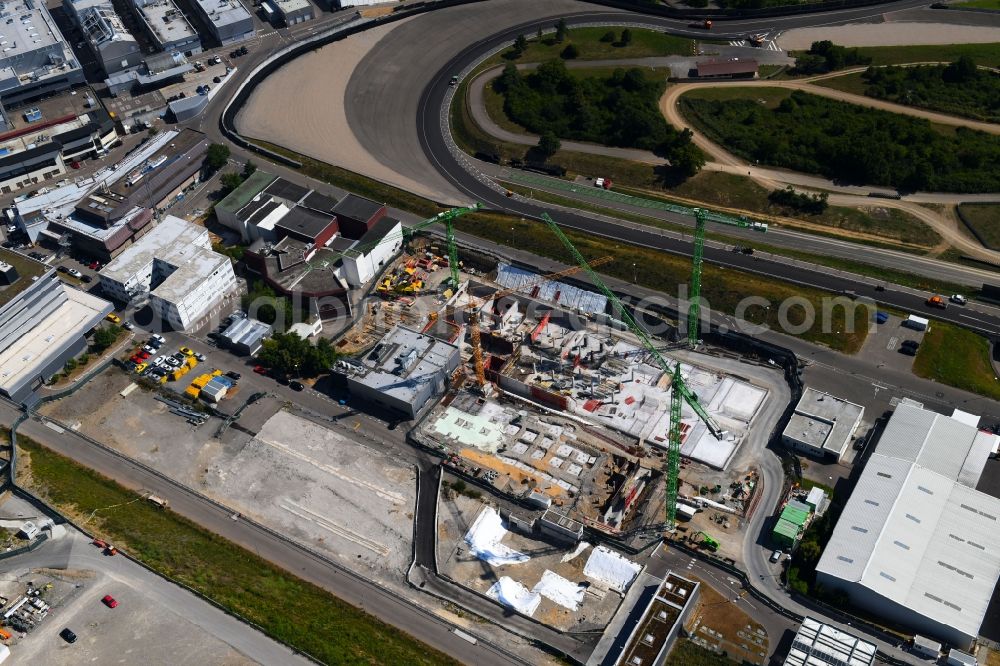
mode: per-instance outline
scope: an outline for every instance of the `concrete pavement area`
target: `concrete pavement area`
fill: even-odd
[[[250,664],[299,665],[312,663],[187,591],[159,577],[123,556],[107,557],[87,537],[70,526],[59,526],[60,533],[34,552],[0,561],[3,594],[13,602],[23,591],[23,582],[32,581],[39,588],[52,581],[54,587],[41,597],[53,606],[48,616],[29,633],[16,639],[11,648],[16,663],[43,663],[55,666],[102,662],[193,665],[210,663],[231,666]],[[0,510],[2,516],[32,517],[41,515],[35,506],[15,497],[6,501]],[[66,644],[57,634],[67,626],[79,636],[76,643]],[[120,604],[114,609],[106,607],[100,600],[110,593]]]

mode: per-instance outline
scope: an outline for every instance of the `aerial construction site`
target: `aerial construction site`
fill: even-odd
[[[607,256],[545,274],[500,258],[456,249],[450,221],[474,206],[444,220],[448,230],[443,241],[412,236],[404,254],[381,272],[362,316],[342,338],[338,349],[361,356],[340,361],[337,368],[353,392],[388,406],[407,409],[418,422],[410,437],[442,454],[448,469],[500,497],[553,513],[624,543],[645,544],[672,534],[734,558],[740,557],[743,520],[754,499],[759,477],[753,458],[766,443],[783,404],[767,409],[774,385],[780,384],[780,374],[765,365],[749,365],[701,344],[695,327],[686,339],[671,322],[662,322],[670,334],[656,340],[639,325],[593,269],[613,260]],[[430,387],[445,395],[437,404],[427,403]],[[568,247],[573,247],[550,219],[550,225]]]

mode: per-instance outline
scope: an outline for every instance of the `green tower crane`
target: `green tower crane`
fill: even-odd
[[[695,220],[695,231],[693,241],[692,270],[689,295],[688,326],[688,344],[692,347],[696,346],[699,340],[700,294],[706,222],[706,214],[701,208],[694,208]]]
[[[697,396],[687,387],[681,374],[679,362],[672,365],[660,352],[647,332],[632,316],[614,293],[591,267],[554,220],[547,214],[543,214],[542,218],[600,291],[612,304],[620,319],[639,340],[664,372],[670,374],[672,379],[671,388],[669,444],[666,474],[667,482],[666,524],[669,531],[673,531],[676,523],[676,506],[680,460],[681,438],[680,432],[682,403],[687,403],[716,439],[723,438],[723,431],[698,402]]]

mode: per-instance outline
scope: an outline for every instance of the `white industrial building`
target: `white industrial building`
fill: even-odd
[[[858,481],[816,568],[818,584],[848,593],[851,603],[891,622],[958,647],[967,647],[978,635],[1000,573],[1000,500],[975,490],[996,437],[952,417],[939,415],[905,399],[896,409]]]
[[[343,276],[352,287],[359,287],[371,280],[402,247],[403,239],[401,222],[393,218],[385,217],[380,220],[349,249],[343,255]]]
[[[231,261],[228,257],[212,251],[208,230],[173,216],[167,216],[162,222],[123,251],[100,271],[100,283],[105,295],[119,301],[128,302],[148,294],[150,307],[176,330],[184,330],[196,323],[236,289],[236,280]]]
[[[782,666],[872,666],[876,658],[877,646],[831,626],[809,617],[805,616],[793,640],[791,648]]]
[[[335,369],[334,377],[341,380],[351,395],[403,413],[413,418],[433,396],[444,390],[452,373],[460,364],[460,354],[458,346],[397,324],[372,351],[355,361],[340,361]]]
[[[864,414],[864,407],[826,393],[806,387],[782,436],[783,442],[790,447],[812,456],[840,461],[850,449],[851,442]]]
[[[0,58],[0,96],[4,104],[11,104],[27,99],[53,93],[84,81],[83,71],[55,23],[44,2],[23,0],[4,3],[5,22],[0,22],[0,41],[5,42]]]

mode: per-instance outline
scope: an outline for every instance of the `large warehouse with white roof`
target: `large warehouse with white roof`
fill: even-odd
[[[977,637],[1000,572],[1000,500],[975,490],[994,442],[994,436],[966,423],[904,402],[897,407],[858,481],[817,567],[817,582],[830,589],[845,590],[853,604],[920,633],[965,648]]]

